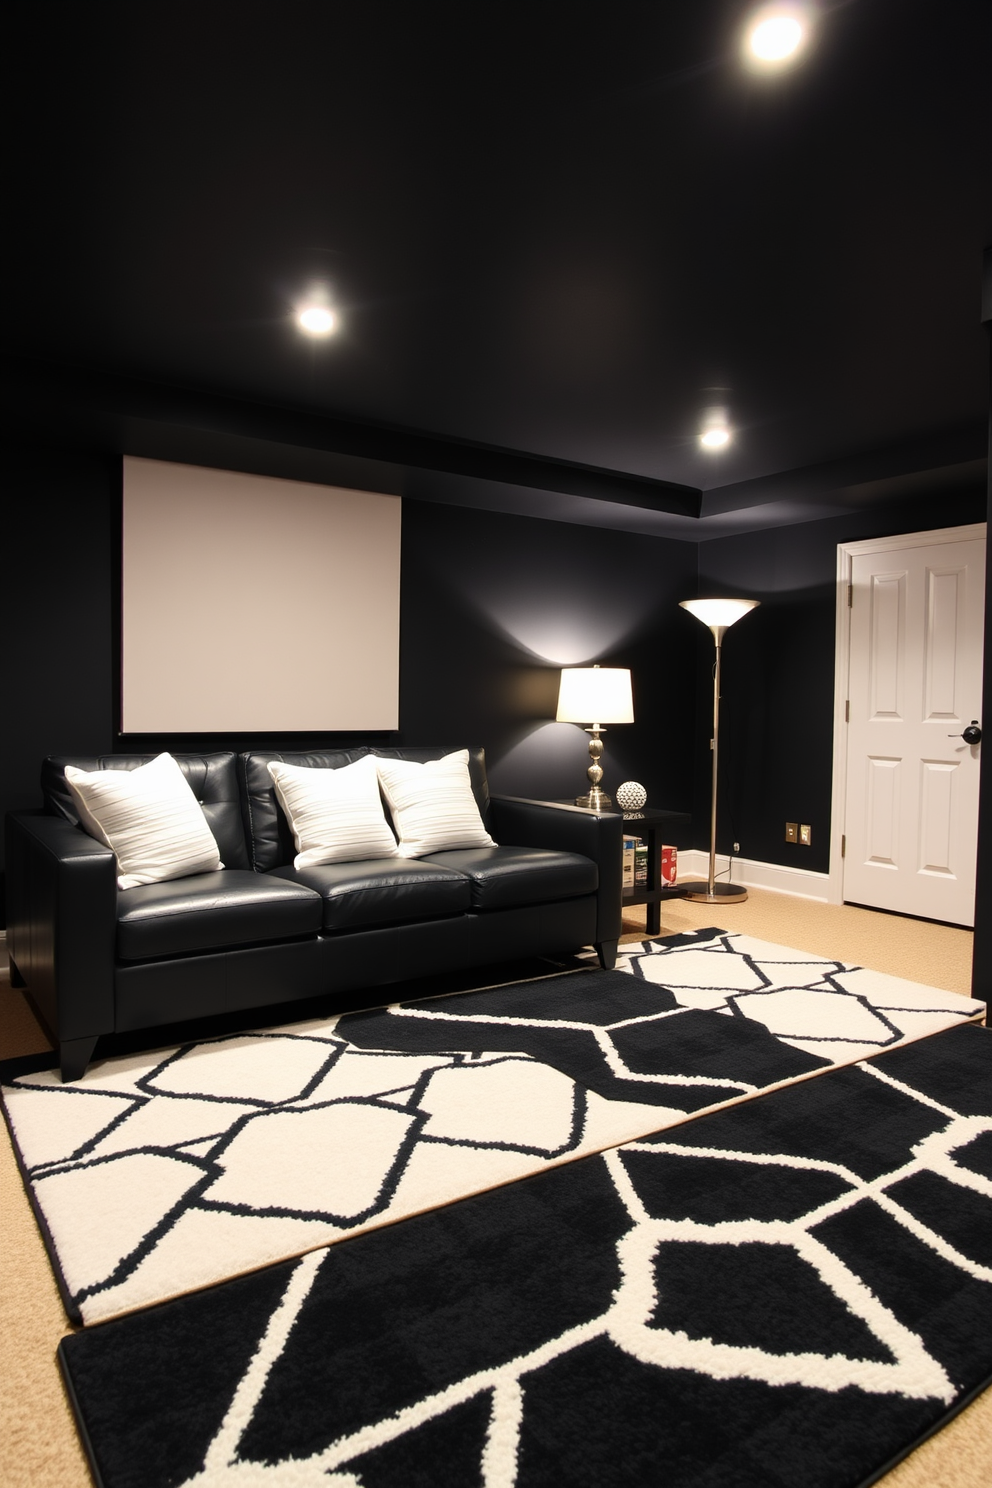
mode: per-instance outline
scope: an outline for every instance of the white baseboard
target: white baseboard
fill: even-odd
[[[829,874],[738,857],[734,857],[730,880],[743,886],[759,888],[827,903]],[[706,878],[708,871],[708,853],[700,849],[680,850],[678,854],[678,878]],[[727,856],[718,854],[716,860],[717,877],[728,881],[727,869],[730,861]]]

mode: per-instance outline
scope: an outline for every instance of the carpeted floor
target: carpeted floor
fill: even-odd
[[[90,1479],[54,1363],[55,1345],[69,1330],[45,1253],[4,1133],[0,1133],[0,1219],[3,1225],[4,1284],[0,1291],[5,1343],[5,1368],[0,1373],[0,1407],[6,1430],[0,1436],[0,1480],[14,1488],[85,1488]],[[754,890],[745,905],[720,907],[727,927],[858,962],[892,974],[919,978],[964,994],[970,989],[970,932],[844,907],[827,906]],[[987,1392],[885,1477],[885,1488],[984,1488],[992,1475],[992,1392]],[[21,997],[0,980],[0,1056],[9,1057],[48,1048],[47,1041]],[[664,906],[662,933],[698,928],[712,919],[712,910],[677,900]],[[643,911],[632,910],[624,920],[628,940],[644,936]]]

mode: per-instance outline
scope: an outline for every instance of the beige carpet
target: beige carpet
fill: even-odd
[[[91,1481],[54,1361],[58,1339],[69,1331],[44,1249],[23,1190],[5,1129],[0,1144],[0,1322],[5,1346],[0,1379],[0,1482],[7,1488],[87,1488]],[[674,933],[713,924],[824,955],[858,962],[874,969],[966,994],[970,992],[971,933],[848,907],[834,907],[754,890],[745,905],[721,906],[717,922],[712,907],[675,900],[663,906],[662,933]],[[985,1488],[992,1479],[992,1389],[884,1478],[884,1488]],[[0,1059],[42,1050],[50,1045],[20,993],[11,990],[5,973],[0,980]],[[624,939],[644,938],[644,910],[633,909],[625,916]]]

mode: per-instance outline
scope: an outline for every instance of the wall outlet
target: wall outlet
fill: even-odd
[[[808,824],[800,824],[799,829],[799,843],[802,845],[811,845],[811,826]]]
[[[798,824],[793,822],[787,822],[785,825],[785,842],[798,843]]]

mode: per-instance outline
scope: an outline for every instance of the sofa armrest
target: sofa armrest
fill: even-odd
[[[621,932],[622,900],[622,853],[623,819],[618,814],[597,812],[571,805],[505,796],[492,796],[490,822],[492,834],[499,843],[510,845],[549,848],[582,854],[596,862],[600,874],[597,894],[597,932],[594,938],[597,945],[617,940]]]
[[[8,948],[14,973],[27,987],[52,1036],[60,1043],[92,1038],[114,1029],[114,970],[117,906],[117,863],[112,851],[72,824],[54,816],[17,813],[6,817],[6,848],[8,896]]]

